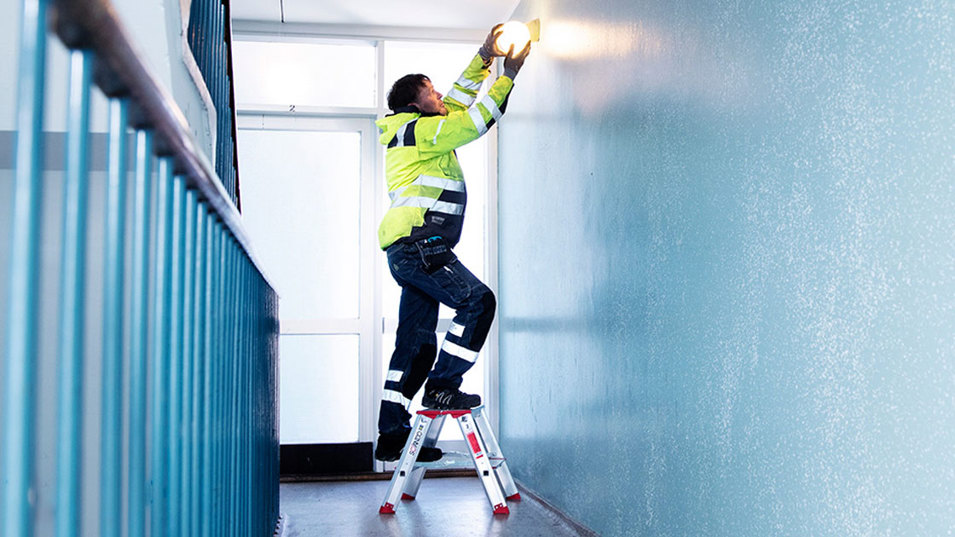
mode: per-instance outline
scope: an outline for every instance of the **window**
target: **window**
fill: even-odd
[[[369,43],[266,42],[254,41],[239,41],[237,37],[234,46],[234,64],[236,100],[240,109],[258,105],[274,105],[284,107],[301,106],[376,107],[377,77],[376,47]]]

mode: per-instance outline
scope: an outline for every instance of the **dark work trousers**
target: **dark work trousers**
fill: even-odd
[[[493,320],[496,302],[493,292],[457,260],[429,274],[425,272],[419,252],[413,244],[397,243],[387,249],[389,267],[395,280],[402,288],[395,348],[386,377],[379,417],[379,433],[394,434],[410,429],[410,415],[408,411],[411,401],[427,379],[429,388],[459,388],[463,374],[472,367],[486,339]],[[440,302],[457,311],[438,354],[436,329]]]

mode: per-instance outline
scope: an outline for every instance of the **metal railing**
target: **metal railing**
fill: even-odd
[[[192,0],[187,35],[191,50],[208,89],[216,111],[217,134],[216,141],[215,169],[234,203],[241,205],[238,180],[236,152],[236,128],[231,53],[231,21],[229,0]]]
[[[9,259],[5,343],[2,356],[0,463],[0,536],[13,537],[38,535],[38,526],[52,526],[57,536],[85,534],[84,529],[96,526],[100,535],[271,535],[278,517],[277,297],[252,256],[236,210],[205,156],[198,151],[181,112],[137,56],[134,45],[107,0],[24,0],[18,77],[17,124]],[[44,168],[43,145],[49,134],[42,131],[46,82],[48,24],[68,49],[70,67],[61,207],[42,192],[52,173]],[[101,240],[89,241],[90,158],[106,161]],[[108,100],[108,130],[104,154],[97,155],[90,131],[91,93],[95,84]],[[42,331],[50,320],[41,318],[41,281],[56,281],[56,331]],[[55,391],[40,387],[41,347],[52,347]],[[40,451],[54,452],[55,478],[51,487],[37,481]],[[42,407],[53,407],[53,449],[37,440]],[[84,408],[91,376],[101,382],[98,408]],[[83,453],[89,423],[96,424],[98,454]],[[42,255],[40,245],[58,239],[60,255],[52,264]],[[60,210],[61,234],[44,225],[44,213]],[[83,494],[89,481],[100,483],[95,495]],[[88,312],[98,309],[94,328]],[[100,267],[102,273],[87,274],[90,266]]]

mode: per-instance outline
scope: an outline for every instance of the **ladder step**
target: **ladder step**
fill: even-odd
[[[437,469],[474,469],[474,464],[470,454],[466,452],[452,451],[445,451],[441,459],[433,462],[416,462],[414,468],[420,467],[428,470]],[[502,458],[489,457],[489,461],[494,469],[498,469],[506,460]]]

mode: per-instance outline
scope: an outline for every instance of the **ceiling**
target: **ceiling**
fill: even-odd
[[[483,30],[509,18],[520,0],[492,0],[452,2],[445,0],[232,0],[231,7],[233,19],[255,21],[316,24],[456,29]],[[466,9],[454,6],[461,6],[465,5]]]

